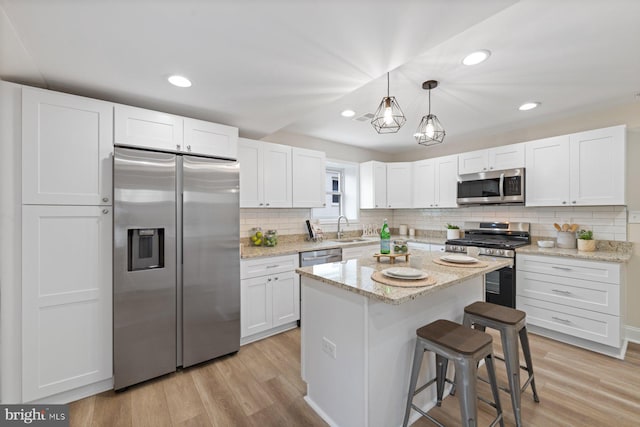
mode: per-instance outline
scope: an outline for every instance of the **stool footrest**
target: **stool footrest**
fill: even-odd
[[[441,423],[430,415],[415,405],[411,404],[412,409],[413,409],[428,419],[439,427],[446,427],[445,425]]]

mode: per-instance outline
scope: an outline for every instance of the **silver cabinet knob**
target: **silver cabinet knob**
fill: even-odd
[[[493,167],[488,168],[491,170],[493,170]]]
[[[562,204],[567,204],[567,202],[565,201],[563,201]]]
[[[388,205],[388,207],[391,207],[391,205]]]
[[[277,275],[275,278],[274,276],[274,280],[277,281],[278,279]]]
[[[576,203],[575,199],[573,202],[572,200],[572,204],[576,204]]]
[[[377,208],[378,206],[376,203],[375,207]]]
[[[107,201],[108,203],[109,199],[108,197],[104,197],[103,196],[102,201],[106,203]]]
[[[266,203],[266,206],[270,206],[270,204],[268,203]]]
[[[180,150],[181,146],[178,144],[176,144],[176,149],[179,150]]]
[[[107,209],[103,209],[102,212],[104,214],[108,214],[109,212],[109,210]]]
[[[191,151],[191,145],[187,145],[187,149],[190,153]]]
[[[485,168],[482,169],[485,170],[486,170],[486,166]]]
[[[270,278],[268,278],[267,281],[269,282],[273,279]]]
[[[326,203],[323,203],[323,206],[326,207]]]
[[[263,206],[263,203],[259,203],[259,206]]]

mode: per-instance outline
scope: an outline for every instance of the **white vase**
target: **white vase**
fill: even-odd
[[[447,240],[459,239],[460,237],[460,230],[458,229],[447,229]]]

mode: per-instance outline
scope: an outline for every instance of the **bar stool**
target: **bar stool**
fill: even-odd
[[[475,427],[477,423],[477,395],[476,391],[477,377],[477,366],[480,360],[484,359],[486,364],[492,391],[494,403],[481,399],[496,409],[497,415],[490,426],[494,426],[499,422],[501,427],[504,427],[503,417],[499,399],[499,393],[493,359],[492,337],[485,333],[471,329],[450,321],[441,319],[420,328],[416,331],[417,337],[403,426],[407,426],[410,413],[412,408],[439,426],[444,427],[440,422],[413,404],[413,397],[435,382],[437,386],[437,406],[441,405],[445,382],[452,382],[446,378],[447,365],[449,360],[454,361],[457,387],[460,391],[460,411],[463,426]],[[416,390],[416,385],[423,357],[425,351],[433,351],[436,355],[436,377],[427,382]]]
[[[502,389],[510,393],[517,427],[522,427],[521,412],[521,395],[530,383],[534,401],[539,402],[538,395],[536,389],[532,362],[526,326],[526,312],[499,305],[480,301],[469,305],[464,310],[464,326],[484,331],[486,327],[497,329],[500,333],[504,355],[504,359],[498,358],[505,361],[509,384],[509,389]],[[518,334],[527,366],[521,366],[519,359]],[[521,389],[520,382],[520,369],[527,370],[528,378]]]

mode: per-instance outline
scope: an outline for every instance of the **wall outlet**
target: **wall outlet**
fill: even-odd
[[[629,212],[628,223],[640,223],[640,211],[631,211]]]
[[[336,359],[336,344],[331,341],[325,337],[323,337],[322,342],[322,350],[333,358]]]

